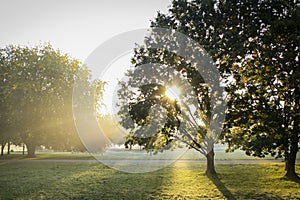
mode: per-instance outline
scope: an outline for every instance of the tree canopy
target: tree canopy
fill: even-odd
[[[31,47],[23,46],[7,46],[1,49],[0,53],[1,85],[1,138],[2,142],[21,142],[26,144],[29,156],[34,156],[35,149],[37,145],[44,145],[49,148],[65,150],[84,149],[77,135],[74,123],[72,111],[72,96],[74,81],[76,79],[89,79],[89,73],[86,67],[77,60],[54,49],[50,44]]]
[[[295,1],[261,1],[235,0],[231,1],[197,0],[192,1],[176,0],[172,4],[167,14],[158,13],[156,18],[151,22],[151,28],[159,27],[173,29],[186,35],[196,41],[211,55],[221,74],[226,87],[227,97],[227,115],[224,130],[225,140],[229,145],[229,149],[233,150],[241,147],[248,155],[261,156],[270,153],[276,157],[284,156],[287,164],[287,176],[295,176],[295,160],[298,149],[299,137],[299,32],[299,3]],[[135,50],[135,54],[132,60],[133,65],[137,66],[148,63],[158,63],[162,65],[175,66],[176,71],[186,76],[192,85],[194,92],[199,100],[198,106],[204,115],[209,116],[210,107],[209,98],[203,86],[203,78],[197,74],[189,62],[172,53],[159,49],[150,48],[159,42],[156,37],[152,42]],[[132,102],[134,98],[130,98],[127,103]],[[127,85],[123,85],[125,89],[131,82]]]
[[[287,177],[295,177],[295,163],[296,155],[299,149],[299,103],[299,92],[300,80],[299,61],[300,27],[299,22],[300,12],[299,5],[292,2],[266,2],[256,5],[253,10],[252,22],[256,19],[259,23],[259,32],[255,34],[255,31],[250,29],[247,33],[252,33],[248,39],[248,45],[244,44],[247,48],[246,54],[238,57],[232,65],[235,80],[228,91],[230,95],[230,100],[228,106],[228,120],[226,126],[226,132],[225,139],[229,145],[229,149],[233,150],[240,147],[249,155],[263,157],[269,154],[276,157],[284,157],[286,162]]]

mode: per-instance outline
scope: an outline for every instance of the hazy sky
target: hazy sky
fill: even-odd
[[[50,42],[54,47],[84,62],[91,52],[102,43],[112,37],[127,31],[142,28],[148,28],[150,24],[150,20],[155,18],[157,11],[166,13],[171,2],[171,0],[100,0],[4,0],[0,0],[0,17],[1,21],[0,42],[0,46],[11,44],[29,45],[33,45],[46,42]],[[114,103],[113,96],[116,87],[117,81],[121,79],[125,69],[119,69],[124,66],[124,62],[129,61],[129,56],[115,62],[101,79],[108,82],[104,99],[109,111]]]
[[[51,42],[55,48],[58,48],[83,62],[86,58],[99,44],[113,36],[123,32],[139,28],[145,28],[149,27],[149,21],[155,17],[158,10],[166,12],[168,7],[172,0],[105,0],[20,0],[0,0],[0,17],[1,21],[0,42],[0,46],[11,44],[25,44],[33,45],[42,42]]]

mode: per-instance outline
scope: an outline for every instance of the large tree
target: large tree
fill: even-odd
[[[192,148],[206,156],[207,160],[207,167],[206,174],[215,174],[213,145],[218,140],[218,126],[221,127],[222,115],[224,115],[225,107],[222,100],[222,90],[220,86],[220,77],[214,66],[204,50],[199,47],[198,43],[193,40],[178,33],[158,28],[149,35],[145,41],[145,45],[136,48],[132,59],[132,63],[135,67],[127,73],[128,80],[120,82],[121,87],[118,92],[120,109],[118,113],[121,119],[121,123],[130,133],[126,143],[131,144],[137,143],[149,151],[155,153],[178,147],[186,146]],[[178,90],[177,98],[171,98],[167,94],[172,92],[171,89]],[[156,44],[161,44],[162,48],[155,48]],[[199,56],[205,60],[198,63]],[[180,54],[176,54],[176,50],[182,50]],[[178,38],[184,39],[184,43]],[[201,65],[200,70],[197,64]],[[194,53],[194,48],[198,49]],[[216,113],[217,109],[221,113]]]
[[[77,60],[73,59],[57,50],[54,50],[52,46],[48,44],[34,47],[18,46],[7,46],[1,49],[1,73],[1,83],[6,92],[0,92],[5,101],[2,107],[7,108],[5,113],[7,114],[9,121],[9,129],[4,130],[5,138],[12,134],[16,135],[26,146],[30,157],[35,156],[35,149],[38,144],[60,149],[67,149],[80,143],[74,125],[72,111],[72,91],[75,78],[88,79],[88,76],[82,77],[77,77],[79,71],[87,71],[85,67]]]
[[[298,149],[299,137],[299,26],[299,3],[295,1],[261,1],[233,0],[229,1],[199,0],[190,1],[176,0],[172,4],[167,14],[159,13],[150,26],[174,29],[183,33],[197,41],[212,57],[222,75],[227,88],[228,105],[226,125],[224,131],[231,150],[241,147],[249,154],[257,156],[263,156],[268,153],[279,156],[285,156],[286,162],[287,176],[295,176],[295,160]],[[195,72],[188,70],[190,64],[170,53],[151,49],[151,45],[136,50],[132,63],[136,66],[150,62],[166,64],[170,66],[179,66],[176,71],[185,73],[190,81],[195,83],[193,87],[196,93],[202,83]],[[202,100],[199,105],[207,114],[208,109],[201,105],[208,105]],[[205,92],[196,96],[205,99]],[[199,91],[205,91],[202,87]]]
[[[228,106],[228,120],[225,128],[226,132],[225,139],[229,145],[229,150],[234,150],[240,148],[245,151],[247,155],[262,157],[269,154],[277,158],[284,157],[286,165],[286,176],[290,178],[297,177],[295,166],[296,156],[299,149],[299,142],[300,134],[299,130],[300,96],[300,70],[299,66],[300,46],[300,12],[299,5],[292,1],[286,2],[279,1],[271,2],[267,1],[249,6],[253,14],[244,22],[249,20],[257,25],[251,25],[258,31],[249,30],[247,34],[249,40],[244,42],[245,53],[237,57],[236,61],[232,64],[234,81],[230,86],[229,94],[230,98]]]

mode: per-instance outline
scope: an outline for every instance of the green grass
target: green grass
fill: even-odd
[[[216,169],[219,173],[218,178],[209,178],[204,175],[205,168],[205,164],[197,163],[176,163],[157,171],[148,173],[138,174],[132,174],[120,172],[109,168],[102,164],[96,163],[86,163],[74,162],[70,163],[58,162],[8,162],[2,161],[0,164],[0,175],[1,179],[0,190],[0,199],[300,199],[300,184],[282,178],[284,174],[284,168],[283,163],[249,164],[217,164]],[[297,170],[300,171],[300,166],[297,164]]]

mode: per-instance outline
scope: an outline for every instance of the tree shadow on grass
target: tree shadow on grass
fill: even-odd
[[[33,194],[34,199],[38,199],[42,198],[49,199],[78,199],[82,200],[86,199],[90,200],[97,199],[148,199],[148,197],[154,196],[161,186],[162,184],[163,177],[161,173],[128,173],[115,170],[100,163],[96,163],[81,171],[78,171],[63,177],[57,180],[50,185],[40,190],[34,195]]]
[[[54,192],[53,188],[55,188],[52,184],[62,180],[66,177],[70,176],[75,173],[80,173],[87,170],[91,168],[94,163],[90,164],[91,163],[75,163],[41,162],[30,162],[16,161],[14,162],[1,162],[0,175],[1,179],[5,184],[2,185],[0,195],[0,199],[41,199],[43,195],[47,200],[47,194],[43,194],[44,191],[52,190],[54,194],[59,190],[57,189]]]
[[[224,196],[227,199],[232,200],[236,200],[235,196],[231,193],[221,181],[218,176],[219,175],[209,175],[208,177],[216,186],[219,190]],[[264,200],[268,199],[272,200],[270,199],[282,200],[283,198],[275,194],[261,193],[257,194],[249,193],[249,197],[252,199],[264,199]],[[239,197],[247,196],[246,194],[237,193],[235,194]]]
[[[289,177],[285,176],[281,179],[283,180],[286,181],[292,181],[292,182],[300,184],[300,178],[298,175],[294,177]]]
[[[232,200],[236,200],[236,199],[233,195],[226,187],[221,181],[218,176],[219,175],[208,175],[207,177],[211,180],[218,189],[224,196],[225,197],[228,199]]]
[[[239,197],[243,197],[248,199],[263,200],[278,200],[289,199],[288,197],[284,198],[277,195],[276,194],[264,193],[255,194],[251,193],[246,193],[240,194],[242,193],[238,193],[237,194]]]

